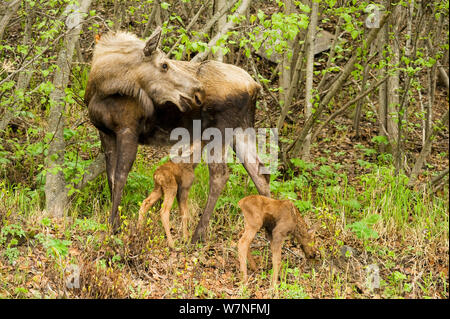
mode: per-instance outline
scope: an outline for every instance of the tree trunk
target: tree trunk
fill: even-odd
[[[308,29],[307,38],[306,63],[306,72],[305,95],[305,111],[304,109],[305,119],[310,117],[312,113],[313,103],[313,96],[314,98],[313,89],[314,65],[314,47],[317,24],[318,16],[318,8],[319,4],[316,0],[312,0],[312,9],[310,17],[310,21]],[[302,159],[308,161],[310,158],[310,149],[311,133],[308,133],[305,138],[302,149],[301,154]]]
[[[387,132],[387,82],[385,82],[380,85],[379,91],[379,95],[378,99],[379,103],[378,113],[379,115],[379,132],[380,136],[388,136],[385,132]],[[380,57],[384,58],[383,52],[385,49],[385,44],[387,40],[388,36],[387,29],[387,24],[381,28],[378,40],[378,48]],[[384,77],[387,76],[387,66],[384,66],[380,71],[380,76]],[[386,147],[382,142],[380,145],[380,152],[382,153],[386,152]]]
[[[279,95],[279,101],[281,102],[281,106],[284,107],[286,104],[287,91],[291,83],[291,76],[292,72],[291,67],[291,59],[288,54],[292,54],[291,48],[293,47],[293,40],[288,40],[288,49],[285,50],[282,61],[282,65],[279,83],[280,88]],[[285,5],[284,12],[285,15],[290,15],[294,10],[294,5],[291,0],[286,0],[288,1],[284,1]]]
[[[65,147],[65,143],[63,134],[65,118],[64,119],[65,103],[64,99],[65,95],[64,90],[68,84],[75,44],[78,40],[81,29],[81,24],[84,17],[77,12],[68,13],[73,16],[73,20],[79,20],[78,25],[71,29],[65,37],[57,59],[58,68],[53,79],[54,89],[50,96],[51,110],[50,110],[48,131],[54,133],[49,144],[48,153],[46,160],[46,181],[44,189],[46,198],[46,210],[48,214],[54,217],[62,217],[64,213],[64,209],[68,199],[67,194],[67,190],[63,170]],[[78,11],[82,13],[86,13],[92,0],[80,0],[81,5]],[[72,7],[69,4],[66,10]]]
[[[16,103],[10,108],[6,108],[0,121],[0,132],[6,129],[9,123],[13,120],[15,115],[15,111],[18,107]],[[32,72],[29,70],[26,70],[19,72],[18,80],[15,86],[15,90],[25,90],[28,88],[31,78]],[[31,12],[27,17],[27,21],[26,21],[22,43],[24,46],[28,44],[30,40],[31,36],[33,20],[33,15]],[[28,10],[28,3],[26,3],[27,8]],[[31,50],[31,48],[28,49]]]
[[[0,42],[3,38],[3,35],[7,26],[8,26],[10,19],[12,18],[19,8],[21,1],[19,0],[12,0],[7,7],[6,12],[3,16],[0,22]]]
[[[209,42],[206,50],[197,54],[191,61],[194,62],[200,62],[204,60],[208,55],[210,50],[224,34],[228,32],[234,25],[233,19],[230,19],[223,27]],[[252,0],[242,0],[241,4],[234,14],[237,17],[244,14],[247,10],[250,5],[251,1]]]
[[[228,0],[215,0],[214,3],[214,14],[218,13],[219,12],[221,8],[225,7],[227,4]],[[215,32],[218,32],[225,26],[227,18],[226,15],[224,15],[218,19],[217,24],[217,31]],[[215,53],[214,58],[216,60],[222,62],[224,57],[222,50],[219,50]]]
[[[394,138],[396,144],[392,145],[392,150],[395,154],[396,147],[398,142],[397,138],[398,134],[398,126],[396,120],[398,120],[399,92],[400,85],[399,74],[398,68],[400,60],[400,53],[398,43],[396,39],[398,28],[395,24],[389,32],[395,33],[396,37],[389,42],[389,35],[387,42],[391,48],[390,59],[390,63],[392,66],[393,70],[387,80],[387,90],[386,94],[387,98],[387,104],[386,115],[387,129],[390,136]],[[399,10],[395,10],[398,12],[394,12],[393,19],[392,18],[393,23],[397,23],[398,19],[395,17],[399,17]]]

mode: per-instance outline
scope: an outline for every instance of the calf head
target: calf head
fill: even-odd
[[[294,207],[297,218],[297,223],[295,232],[297,236],[295,236],[307,258],[313,259],[319,256],[319,253],[315,243],[316,232],[320,225],[321,224],[317,223],[311,227],[308,219],[303,219],[298,211]]]

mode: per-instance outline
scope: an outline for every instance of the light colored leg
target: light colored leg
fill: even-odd
[[[162,195],[162,191],[160,186],[156,185],[154,190],[152,192],[143,202],[140,208],[139,213],[138,223],[138,227],[141,228],[144,226],[145,222],[145,216],[149,209],[154,205],[156,201],[160,199]]]
[[[173,249],[174,247],[174,242],[170,232],[170,223],[169,219],[170,215],[170,210],[173,204],[173,202],[176,196],[176,189],[170,188],[166,189],[165,187],[164,190],[164,201],[162,205],[163,205],[160,211],[161,220],[166,234],[169,246]]]
[[[188,227],[189,215],[188,202],[189,188],[180,188],[179,190],[178,197],[178,201],[180,209],[180,213],[182,218],[182,225],[183,237],[184,241],[187,241],[188,237]]]
[[[283,242],[285,238],[285,235],[283,234],[273,232],[273,239],[271,243],[272,258],[273,264],[273,272],[271,284],[272,288],[274,288],[277,284],[278,278],[281,262],[281,251]]]
[[[251,253],[251,252],[250,248],[248,251],[247,258],[249,268],[253,271],[256,271],[257,270],[257,266],[255,261]]]
[[[249,253],[249,250],[250,244],[255,236],[258,230],[259,229],[252,227],[247,226],[249,225],[245,225],[245,229],[243,234],[239,241],[238,246],[238,254],[243,283],[246,283],[248,279],[247,270],[247,257]]]

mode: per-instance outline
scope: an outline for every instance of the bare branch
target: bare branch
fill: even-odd
[[[215,36],[209,42],[206,50],[197,54],[191,61],[194,62],[200,62],[204,60],[207,56],[211,48],[217,43],[219,39],[229,31],[234,25],[234,18],[238,18],[239,16],[243,15],[248,8],[251,2],[251,0],[242,0],[241,6],[237,9],[233,16],[224,26],[222,30],[219,30]]]
[[[335,118],[343,113],[352,105],[356,103],[365,97],[376,89],[383,83],[386,81],[388,76],[386,76],[380,80],[369,88],[350,101],[348,102],[338,110],[329,116],[326,121],[321,124],[317,130],[316,130],[311,138],[311,144],[314,141],[322,129],[331,121]]]

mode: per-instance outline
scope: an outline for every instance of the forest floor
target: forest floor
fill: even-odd
[[[116,235],[109,233],[106,221],[110,206],[107,184],[104,175],[92,183],[79,199],[75,199],[67,217],[60,219],[50,219],[39,209],[25,204],[31,194],[25,190],[3,188],[0,193],[1,234],[0,239],[3,249],[0,259],[0,298],[289,298],[449,298],[448,185],[434,193],[407,188],[404,180],[394,177],[392,167],[380,164],[376,155],[368,150],[376,148],[370,138],[376,135],[374,124],[367,118],[363,120],[362,135],[357,141],[348,133],[352,120],[344,116],[322,133],[330,140],[312,145],[313,163],[305,163],[288,178],[281,176],[273,184],[274,196],[281,196],[293,191],[305,207],[302,211],[310,220],[321,224],[316,241],[322,256],[316,260],[306,260],[299,246],[291,240],[284,242],[280,283],[277,290],[270,289],[271,257],[269,243],[260,231],[250,247],[259,265],[259,269],[250,275],[248,286],[241,285],[236,245],[244,224],[236,204],[239,199],[256,191],[245,172],[237,165],[231,167],[232,173],[211,220],[207,240],[203,243],[192,245],[177,241],[175,250],[169,250],[156,206],[149,216],[145,231],[136,230],[138,206],[152,188],[152,174],[159,160],[167,154],[164,149],[141,147],[125,191],[122,209],[122,231]],[[191,234],[206,202],[208,175],[206,165],[199,165],[189,201],[191,209]],[[448,165],[448,132],[439,135],[428,163],[430,171],[440,171]],[[181,239],[181,221],[175,205],[171,217],[172,233],[175,239]],[[374,231],[377,236],[366,236],[349,226],[362,224],[369,233]],[[290,186],[288,180],[299,181],[301,177],[307,179],[307,184]],[[374,214],[383,217],[372,223],[368,221]],[[371,289],[366,281],[375,280],[375,288]],[[429,177],[422,173],[421,180]]]

